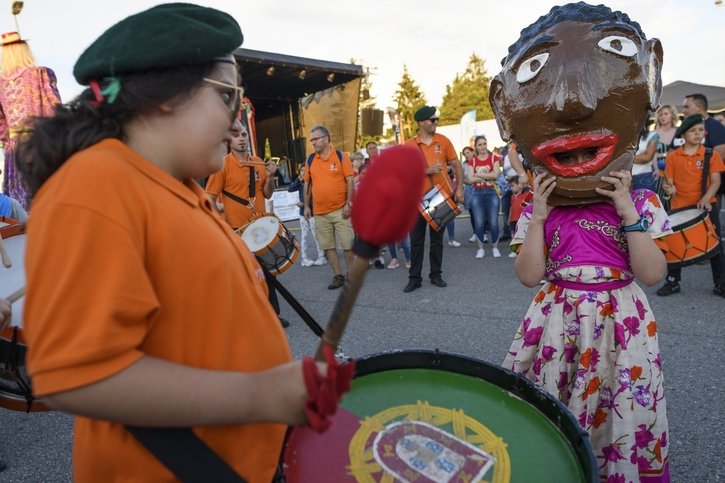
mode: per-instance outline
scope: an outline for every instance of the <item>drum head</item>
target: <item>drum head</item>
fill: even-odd
[[[265,248],[277,238],[280,228],[280,221],[274,216],[263,216],[254,220],[247,225],[241,233],[241,237],[245,242],[250,250],[255,253]]]
[[[696,208],[687,208],[674,211],[668,215],[669,219],[674,231],[677,231],[698,221],[707,216],[705,212]]]
[[[284,466],[288,482],[323,481],[338,482],[407,480],[411,481],[572,482],[599,481],[597,465],[588,437],[563,405],[519,375],[474,359],[427,351],[382,354],[359,360],[352,390],[346,394],[329,430],[320,435],[307,428],[295,428],[290,432],[284,454]]]

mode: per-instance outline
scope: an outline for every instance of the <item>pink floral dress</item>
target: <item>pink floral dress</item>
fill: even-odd
[[[632,280],[627,241],[614,206],[606,202],[578,207],[554,207],[545,223],[546,265],[546,283],[535,297],[513,341],[503,366],[523,375],[560,399],[589,433],[604,482],[669,482],[668,429],[662,369],[655,318],[644,293]],[[632,194],[636,209],[650,221],[649,233],[655,240],[672,232],[670,222],[656,194],[646,190],[638,190]],[[521,216],[511,245],[516,249],[523,243],[531,217],[532,206],[528,206]]]

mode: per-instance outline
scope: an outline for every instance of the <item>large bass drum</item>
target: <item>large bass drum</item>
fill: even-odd
[[[562,404],[521,376],[502,368],[475,359],[432,351],[400,351],[370,356],[357,361],[357,372],[350,392],[346,394],[329,430],[319,434],[306,427],[293,428],[289,433],[282,456],[282,469],[288,483],[303,482],[391,482],[395,481],[426,482],[598,482],[599,478],[596,461],[588,436]]]

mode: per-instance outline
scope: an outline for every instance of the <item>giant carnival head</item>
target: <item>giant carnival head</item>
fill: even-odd
[[[502,70],[493,80],[490,91],[490,99],[502,137],[514,141],[532,165],[535,173],[544,171],[557,177],[557,185],[549,200],[551,205],[571,205],[586,204],[604,200],[603,196],[597,194],[594,188],[614,189],[611,185],[599,179],[614,170],[631,170],[640,130],[651,112],[658,106],[662,88],[660,75],[663,57],[662,47],[658,39],[647,40],[639,25],[622,12],[614,11],[603,5],[595,6],[580,2],[556,7],[521,32],[520,38],[511,46],[502,62]]]

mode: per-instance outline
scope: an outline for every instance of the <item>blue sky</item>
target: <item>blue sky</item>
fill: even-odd
[[[430,104],[439,104],[447,84],[451,82],[456,73],[464,70],[472,52],[485,59],[489,73],[496,74],[509,45],[517,39],[520,31],[558,3],[538,0],[477,1],[473,0],[432,1],[370,0],[271,0],[259,1],[237,0],[207,0],[198,3],[227,11],[239,21],[245,36],[245,48],[347,63],[351,57],[372,70],[373,94],[380,109],[390,105],[405,64],[422,89]],[[714,0],[613,0],[605,3],[612,8],[623,11],[640,24],[648,38],[657,37],[662,41],[664,49],[663,84],[683,80],[702,84],[725,86],[725,53],[724,44],[725,6],[716,6]],[[26,0],[24,11],[17,17],[22,36],[28,39],[38,63],[50,67],[57,73],[62,99],[68,101],[82,90],[72,78],[72,65],[85,48],[108,27],[125,17],[159,3],[149,0],[97,1],[83,0]],[[8,0],[6,9],[0,13],[0,27],[3,32],[15,30]]]

